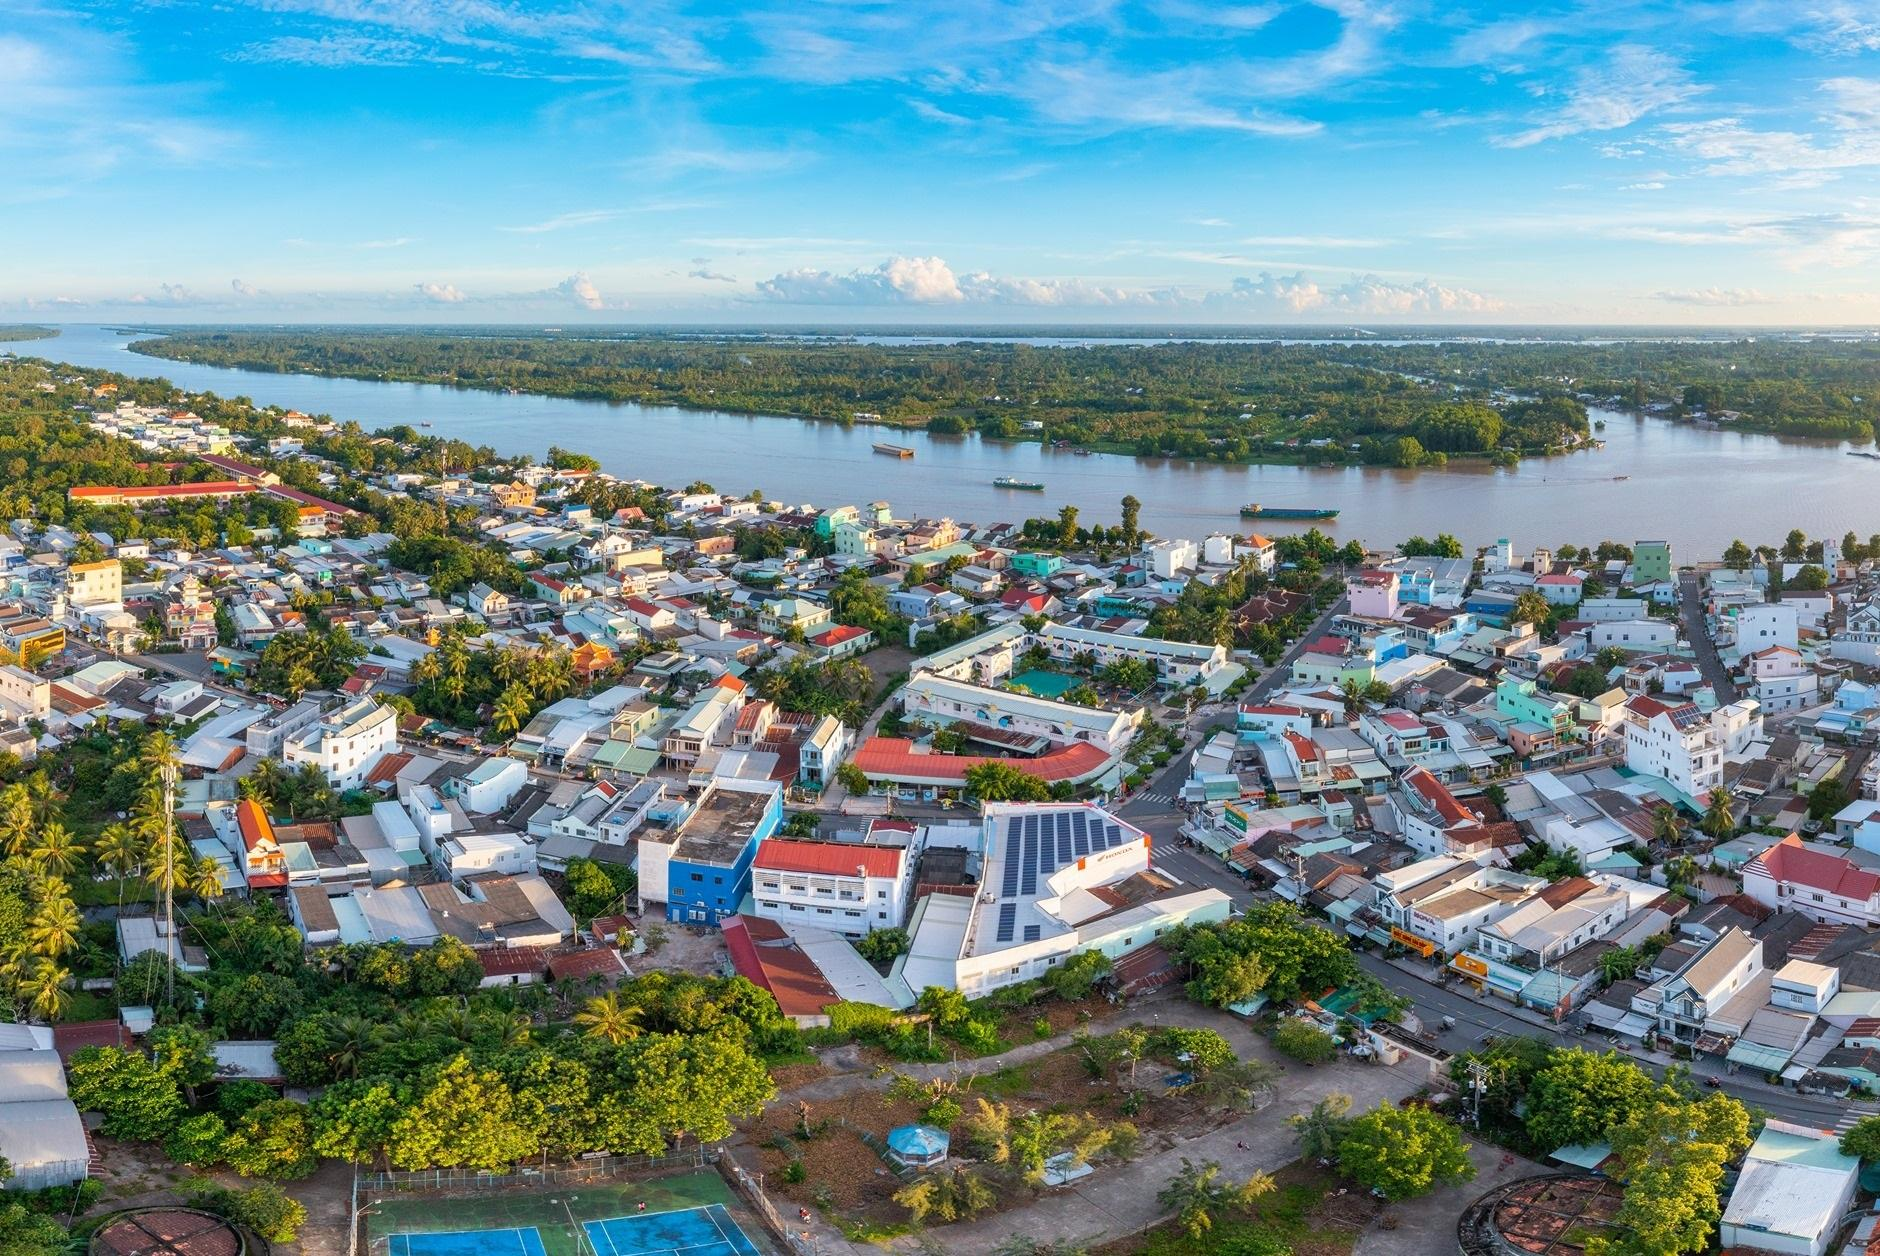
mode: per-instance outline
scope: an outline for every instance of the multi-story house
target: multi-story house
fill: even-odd
[[[1640,695],[1627,700],[1625,722],[1626,765],[1634,772],[1661,777],[1692,800],[1706,794],[1721,782],[1723,763],[1729,756],[1742,754],[1761,731],[1761,710],[1753,700],[1739,701],[1706,714],[1692,702],[1668,703],[1656,697]]]
[[[1689,1046],[1704,1033],[1708,1019],[1751,985],[1764,972],[1763,943],[1740,929],[1732,926],[1724,931],[1678,973],[1657,980],[1633,997],[1631,1009],[1651,1019],[1660,1035]]]
[[[670,828],[642,827],[638,835],[638,868],[641,896],[646,901],[664,903],[668,922],[715,927],[725,916],[736,914],[751,885],[751,870],[759,845],[777,831],[782,817],[782,790],[771,782],[721,780],[711,783],[699,800]]]
[[[809,925],[858,938],[873,929],[898,928],[905,924],[916,860],[913,852],[901,846],[866,843],[806,841],[771,837],[758,846],[751,886],[756,915],[786,923]]]
[[[1544,880],[1458,856],[1442,856],[1374,875],[1374,909],[1394,941],[1426,955],[1459,953],[1473,944],[1479,929],[1511,912],[1546,885]]]
[[[320,769],[337,790],[358,789],[382,756],[398,749],[397,710],[369,697],[337,707],[323,715],[319,722],[287,738],[282,745],[281,756],[288,767],[295,768],[310,764]]]
[[[1799,651],[1788,646],[1772,645],[1745,656],[1743,663],[1743,673],[1752,695],[1765,713],[1773,714],[1803,709],[1819,702],[1819,681],[1815,672],[1805,664]]]
[[[1869,871],[1842,857],[1807,847],[1798,835],[1792,833],[1751,860],[1743,869],[1744,892],[1755,901],[1776,909],[1791,910],[1826,924],[1851,924],[1868,929],[1880,924],[1880,873]]]

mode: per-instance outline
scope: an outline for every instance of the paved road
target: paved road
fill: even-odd
[[[1410,999],[1421,1022],[1434,1029],[1445,1015],[1456,1017],[1456,1028],[1438,1032],[1438,1043],[1446,1049],[1458,1052],[1477,1047],[1489,1038],[1521,1035],[1594,1050],[1615,1049],[1660,1074],[1665,1062],[1639,1049],[1615,1044],[1597,1033],[1581,1037],[1518,1015],[1510,1003],[1492,996],[1475,997],[1460,983],[1441,987],[1375,955],[1360,953],[1359,964],[1396,993]],[[1869,1115],[1877,1109],[1872,1104],[1858,1107],[1832,1097],[1805,1095],[1766,1084],[1751,1074],[1726,1072],[1723,1066],[1707,1058],[1692,1063],[1693,1073],[1699,1077],[1718,1076],[1723,1090],[1751,1106],[1761,1108],[1776,1117],[1822,1128],[1834,1128],[1844,1124],[1843,1117]]]
[[[1183,750],[1172,757],[1164,770],[1117,808],[1117,814],[1160,839],[1173,836],[1187,818],[1176,801],[1190,773],[1189,758],[1200,732],[1222,720],[1223,714],[1219,707],[1205,706],[1188,718]],[[1320,638],[1331,618],[1345,608],[1347,600],[1341,597],[1313,622],[1309,630],[1291,644],[1276,665],[1247,688],[1237,703],[1259,703],[1290,678],[1291,665],[1308,644]]]
[[[1708,629],[1702,605],[1699,572],[1684,571],[1679,574],[1681,614],[1685,636],[1692,646],[1701,674],[1717,695],[1719,702],[1725,704],[1735,701],[1737,696],[1735,684],[1723,663]]]

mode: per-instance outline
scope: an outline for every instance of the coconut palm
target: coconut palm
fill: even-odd
[[[587,1001],[583,1010],[575,1015],[572,1021],[589,1036],[602,1039],[615,1046],[619,1046],[640,1036],[643,1011],[639,1006],[622,1002],[618,992],[610,992]]]
[[[61,877],[68,875],[82,862],[84,851],[83,843],[59,822],[53,821],[43,825],[28,852],[28,859],[47,873]]]
[[[54,820],[61,814],[62,798],[45,771],[41,770],[32,774],[24,783],[35,821],[41,824]]]
[[[1653,812],[1653,836],[1656,841],[1669,846],[1677,845],[1683,840],[1686,825],[1675,807],[1670,805],[1662,805]]]
[[[1706,834],[1719,840],[1729,838],[1736,828],[1733,814],[1734,796],[1727,787],[1719,786],[1711,791],[1709,802],[1699,826]]]
[[[368,1019],[358,1016],[343,1016],[333,1023],[329,1031],[326,1053],[326,1061],[337,1079],[358,1078],[370,1056],[384,1041],[383,1030]]]
[[[191,860],[183,872],[181,884],[186,891],[204,903],[218,899],[224,894],[223,871],[220,863],[211,856],[201,856]]]
[[[15,982],[16,993],[23,999],[30,1014],[48,1022],[61,1019],[71,1007],[72,995],[68,987],[71,975],[69,971],[52,960],[38,958],[29,962]]]
[[[78,943],[82,930],[82,918],[73,900],[66,894],[48,894],[41,901],[26,925],[25,940],[36,956],[56,960],[72,950]]]
[[[108,825],[100,832],[93,846],[93,856],[101,866],[117,877],[127,877],[140,871],[147,847],[128,824],[119,822]]]
[[[30,846],[34,827],[34,823],[30,797],[24,785],[15,782],[0,790],[0,851],[11,857],[23,856]]]
[[[411,678],[415,684],[424,685],[435,681],[441,673],[441,666],[438,660],[436,651],[431,651],[418,660],[411,669]]]
[[[1162,1209],[1174,1212],[1179,1224],[1192,1240],[1199,1241],[1212,1229],[1214,1212],[1232,1208],[1244,1209],[1276,1187],[1273,1178],[1258,1171],[1241,1184],[1225,1178],[1219,1162],[1206,1161],[1196,1165],[1183,1156],[1179,1172],[1156,1197]]]
[[[1302,1157],[1324,1161],[1335,1158],[1338,1146],[1342,1140],[1348,1123],[1347,1115],[1352,1105],[1352,1097],[1341,1092],[1330,1092],[1307,1112],[1288,1117],[1288,1123],[1294,1131]]]
[[[527,721],[530,713],[528,697],[519,687],[512,685],[497,698],[492,711],[492,725],[497,733],[507,736],[514,736]]]

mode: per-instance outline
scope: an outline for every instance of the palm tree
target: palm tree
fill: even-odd
[[[1674,806],[1668,804],[1658,807],[1653,814],[1653,839],[1667,846],[1676,846],[1682,842],[1685,832],[1685,823]]]
[[[1196,1164],[1183,1157],[1177,1174],[1157,1196],[1158,1202],[1163,1209],[1174,1212],[1179,1223],[1191,1239],[1199,1241],[1212,1229],[1214,1211],[1224,1208],[1245,1208],[1275,1188],[1274,1180],[1266,1173],[1256,1172],[1241,1185],[1222,1180],[1223,1168],[1218,1162],[1208,1161]]]
[[[28,1012],[44,1021],[51,1022],[62,1018],[70,1008],[72,995],[67,987],[71,976],[69,971],[55,962],[42,957],[33,960],[26,965],[15,983],[16,992],[25,1000]]]
[[[1330,1092],[1309,1111],[1288,1118],[1288,1123],[1294,1130],[1302,1158],[1324,1161],[1334,1159],[1348,1123],[1346,1115],[1352,1106],[1352,1097],[1341,1092]]]
[[[224,894],[223,873],[220,863],[211,856],[201,856],[191,860],[182,875],[183,888],[205,904],[220,898]]]
[[[528,696],[517,686],[511,684],[497,699],[492,712],[492,727],[500,734],[513,737],[530,717]]]
[[[0,852],[12,857],[22,856],[29,849],[34,825],[30,796],[25,786],[16,782],[0,790]]]
[[[384,1041],[381,1028],[368,1019],[358,1016],[342,1016],[330,1027],[326,1060],[337,1079],[358,1078],[368,1058]]]
[[[1699,826],[1707,835],[1719,840],[1727,839],[1734,832],[1735,824],[1733,813],[1734,796],[1727,787],[1719,786],[1711,791],[1709,802]]]
[[[440,674],[441,668],[437,656],[437,652],[434,650],[418,660],[411,669],[411,678],[417,685],[424,685],[435,681]]]
[[[35,821],[42,824],[57,818],[61,811],[61,796],[44,770],[33,773],[24,783]]]
[[[615,1046],[619,1046],[640,1036],[643,1009],[635,1004],[623,1003],[616,991],[588,1000],[583,1010],[575,1015],[572,1021],[589,1036],[602,1039]]]
[[[68,895],[53,893],[44,897],[26,926],[25,939],[35,954],[46,959],[58,959],[76,946],[82,931],[82,919],[76,905]]]
[[[94,843],[93,854],[100,865],[117,877],[127,877],[140,871],[146,849],[145,845],[126,823],[119,822],[105,826]]]
[[[56,820],[43,825],[27,857],[47,873],[61,877],[67,876],[81,862],[84,848],[78,838]]]
[[[167,733],[159,731],[146,739],[141,758],[152,784],[143,797],[144,813],[140,818],[142,829],[152,840],[151,870],[147,877],[161,894],[164,911],[165,937],[175,940],[174,896],[179,874],[191,856],[174,821],[174,794],[181,770],[181,757],[177,745]],[[174,1005],[174,965],[168,965],[165,974],[165,1004]]]

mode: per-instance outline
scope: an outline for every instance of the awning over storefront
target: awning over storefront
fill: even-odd
[[[1731,1046],[1725,1057],[1729,1062],[1768,1073],[1778,1072],[1785,1066],[1792,1055],[1786,1050],[1740,1039]]]

